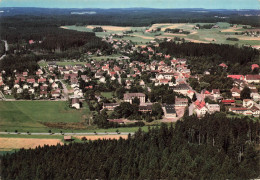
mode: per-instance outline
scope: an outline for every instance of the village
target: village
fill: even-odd
[[[115,58],[108,58],[100,61],[90,58],[84,64],[82,63],[70,65],[59,65],[56,61],[47,62],[47,66],[42,66],[33,74],[27,71],[23,72],[14,72],[14,76],[10,77],[6,76],[4,70],[0,74],[0,85],[1,99],[7,101],[26,100],[49,101],[68,101],[71,108],[80,109],[85,100],[92,108],[99,113],[103,110],[112,111],[123,102],[127,102],[132,105],[134,100],[137,105],[140,113],[151,114],[154,109],[152,105],[159,103],[163,112],[162,121],[169,122],[174,122],[182,118],[187,111],[189,116],[195,114],[199,117],[219,111],[229,111],[238,114],[249,116],[259,117],[260,113],[260,98],[259,89],[260,75],[234,75],[230,74],[226,77],[233,79],[233,87],[230,91],[231,97],[228,99],[223,98],[221,89],[213,89],[210,91],[204,88],[201,92],[197,92],[189,85],[189,79],[194,78],[199,80],[200,76],[196,74],[192,75],[187,63],[187,59],[177,58],[157,51],[153,41],[145,46],[136,46],[128,40],[124,40],[112,39],[118,35],[111,35],[102,39],[111,44],[114,50],[125,55]],[[161,94],[155,94],[156,87],[165,87],[167,91],[172,92],[173,96],[169,92],[167,100],[155,98],[152,96],[164,96]],[[108,119],[108,121],[119,123],[129,122],[125,116],[125,118],[113,119]],[[247,98],[241,98],[241,93],[245,87],[249,89],[249,94]],[[146,62],[133,58],[133,54],[147,58]],[[103,97],[101,92],[106,92],[111,93],[111,97]],[[218,66],[225,69],[229,67],[224,63],[222,63]],[[253,63],[252,70],[259,68],[259,65]],[[103,51],[97,50],[95,54],[101,56]],[[88,52],[89,57],[94,53]],[[8,96],[15,97],[9,100]],[[210,72],[205,72],[206,76]]]

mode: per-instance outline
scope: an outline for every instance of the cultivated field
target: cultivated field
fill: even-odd
[[[215,23],[220,28],[210,29],[193,29],[198,24],[202,25],[209,24],[214,24],[212,23],[179,23],[173,24],[169,23],[159,24],[154,24],[149,27],[130,27],[108,26],[100,26],[108,32],[97,32],[96,35],[100,37],[114,33],[122,34],[125,30],[131,30],[136,31],[128,36],[122,38],[126,40],[130,40],[134,42],[138,45],[143,45],[148,42],[157,38],[161,39],[165,38],[169,38],[173,39],[174,37],[178,37],[183,38],[187,41],[198,43],[206,43],[229,44],[233,44],[231,45],[237,44],[241,46],[244,45],[248,45],[255,46],[259,44],[260,38],[256,37],[252,37],[241,35],[237,35],[234,33],[240,33],[246,31],[250,31],[250,29],[243,29],[243,25],[238,25],[232,26],[228,23]],[[81,31],[91,32],[93,28],[99,25],[93,25],[91,26],[63,26],[62,28],[74,30]],[[191,32],[187,35],[185,34],[173,33],[166,33],[164,32],[166,28],[176,29],[176,28]],[[146,29],[151,29],[161,28],[161,31],[153,33],[145,32]],[[231,41],[225,40],[228,38],[238,38],[240,41]]]
[[[45,139],[27,138],[0,138],[0,151],[8,151],[14,149],[19,149],[23,148],[27,149],[32,148],[36,148],[37,146],[52,145],[63,144],[60,139]]]
[[[127,27],[113,26],[102,26],[94,25],[96,26],[92,25],[88,25],[90,26],[86,26],[86,28],[93,29],[96,27],[102,27],[103,30],[110,31],[124,31],[131,30],[131,27]]]
[[[117,139],[117,141],[120,137],[124,139],[127,139],[128,135],[101,135],[103,136],[99,135],[91,135],[87,136],[73,136],[74,137],[81,140],[83,137],[84,137],[88,140],[92,140],[105,139]]]

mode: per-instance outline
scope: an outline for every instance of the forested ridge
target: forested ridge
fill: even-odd
[[[237,47],[232,45],[222,44],[215,44],[193,43],[189,42],[183,43],[168,42],[164,42],[159,44],[162,51],[166,52],[168,54],[173,55],[177,57],[186,57],[188,60],[188,62],[191,66],[191,70],[195,73],[193,74],[200,73],[204,73],[204,71],[214,68],[221,63],[225,63],[229,66],[227,70],[228,72],[236,74],[248,74],[251,70],[251,65],[255,63],[259,63],[259,51],[250,47]]]
[[[259,10],[233,10],[193,9],[162,9],[140,8],[123,8],[101,9],[92,9],[90,8],[82,9],[42,8],[0,8],[1,11],[2,9],[5,13],[0,14],[1,17],[24,17],[35,16],[35,19],[45,19],[54,20],[58,24],[62,26],[65,25],[105,25],[128,26],[148,26],[155,23],[196,23],[198,22],[205,23],[228,22],[232,24],[241,24],[250,25],[256,27],[260,26],[258,14],[259,14]],[[71,13],[74,12],[95,12],[91,14],[86,14],[76,15]],[[219,18],[221,17],[227,17],[225,18]],[[252,16],[247,16],[249,14]]]
[[[21,150],[11,155],[7,154],[2,157],[1,168],[1,175],[2,179],[251,179],[259,177],[259,156],[255,148],[259,141],[259,137],[260,129],[259,122],[254,122],[245,117],[244,119],[235,118],[231,119],[226,117],[225,114],[219,113],[218,114],[208,115],[201,119],[194,116],[189,117],[185,117],[183,121],[178,121],[174,127],[163,124],[159,127],[151,129],[147,132],[137,131],[133,137],[129,135],[128,139],[88,141],[84,143],[72,143],[68,145],[49,146],[39,147],[35,149]]]

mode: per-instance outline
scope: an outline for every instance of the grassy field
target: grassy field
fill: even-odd
[[[101,95],[104,97],[109,98],[107,99],[113,98],[113,92],[101,92]]]
[[[45,131],[48,129],[40,122],[71,122],[69,123],[76,122],[80,122],[84,121],[84,115],[90,111],[86,110],[87,109],[77,110],[69,108],[68,102],[61,102],[39,101],[16,101],[14,102],[0,102],[0,131],[5,131],[3,130],[12,131],[16,130],[23,131],[28,131],[32,132],[37,131]]]
[[[96,56],[92,55],[87,57],[89,59],[91,59],[99,61],[107,60],[112,59],[116,59],[122,55],[120,54],[111,54],[113,55],[105,56]],[[57,65],[62,66],[70,65],[72,66],[77,65],[79,64],[84,65],[88,63],[87,60],[83,61],[84,62],[78,61],[74,62],[76,61],[63,60],[63,61],[56,62]],[[41,61],[37,64],[42,67],[46,67],[48,64],[49,63],[45,61]]]
[[[86,118],[91,114],[85,102],[83,105],[83,108],[79,110],[69,108],[67,102],[47,101],[15,101],[11,102],[1,101],[0,104],[0,131],[14,132],[16,130],[19,132],[47,132],[50,130],[55,133],[59,133],[60,131],[73,133],[74,132],[116,132],[117,128],[121,132],[133,132],[137,131],[140,127],[127,127],[104,129],[99,129],[95,126],[90,126],[80,130],[74,129],[66,129],[50,128],[43,125],[42,123],[56,123],[60,122],[69,123],[84,123]],[[142,127],[144,131],[148,130],[148,126]]]
[[[188,41],[199,43],[206,43],[229,44],[234,45],[236,44],[240,46],[245,45],[259,45],[260,38],[253,39],[247,36],[239,35],[235,35],[235,33],[240,33],[248,29],[243,29],[243,25],[237,25],[233,28],[229,23],[221,22],[215,24],[219,26],[219,28],[213,29],[201,29],[197,30],[192,28],[197,24],[203,25],[206,24],[213,24],[215,23],[197,23],[175,24],[169,24],[171,23],[163,24],[154,24],[150,27],[146,27],[149,29],[161,28],[161,32],[151,33],[144,33],[145,27],[126,27],[134,31],[136,30],[138,31],[133,33],[128,36],[123,37],[122,39],[134,41],[137,45],[144,44],[156,38],[171,38],[178,37],[186,39]],[[97,36],[102,37],[109,34],[114,33],[122,33],[125,27],[117,27],[109,26],[107,32],[96,33]],[[182,29],[191,33],[187,35],[183,34],[176,34],[166,33],[163,31],[167,28],[177,28]],[[91,28],[75,26],[67,26],[65,28],[80,31],[84,31],[88,32],[92,30]],[[236,38],[241,39],[238,41],[229,41],[225,40],[229,37],[232,38]],[[162,34],[159,37],[158,34]],[[105,25],[101,27],[106,27]]]

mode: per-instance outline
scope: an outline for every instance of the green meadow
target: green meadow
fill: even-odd
[[[197,23],[175,24],[155,24],[150,28],[163,28],[161,29],[170,28],[175,28],[182,29],[186,31],[190,31],[191,33],[187,35],[179,34],[172,34],[161,31],[154,33],[144,33],[145,29],[151,27],[130,27],[134,32],[128,36],[125,36],[121,39],[130,40],[134,42],[138,45],[143,45],[152,40],[156,38],[171,38],[178,37],[186,39],[186,41],[207,43],[228,44],[233,45],[237,44],[238,46],[247,45],[252,46],[259,45],[259,40],[247,40],[239,39],[247,37],[240,34],[239,33],[243,32],[247,30],[243,28],[243,25],[236,25],[236,27],[232,27],[229,23],[224,22],[220,22],[215,24],[220,27],[219,28],[211,29],[193,29],[196,24],[204,25],[207,24],[213,24],[215,23]],[[68,29],[87,32],[91,32],[92,30],[86,27],[76,26],[64,26]],[[108,30],[107,32],[97,32],[96,35],[100,37],[103,37],[107,35],[115,33],[120,34],[124,31],[115,30],[111,31]],[[240,41],[233,41],[225,40],[228,38],[238,38]],[[248,28],[252,28],[249,25]],[[240,35],[236,35],[236,32]],[[122,38],[114,38],[116,39],[120,39]]]
[[[89,113],[89,109],[84,109],[78,110],[69,108],[68,102],[59,101],[8,101],[10,102],[4,101],[0,101],[0,131],[13,131],[17,130],[20,131],[41,132],[45,131],[50,128],[45,127],[41,122],[66,122],[64,123],[81,122],[85,120],[83,115]]]
[[[46,122],[55,123],[59,122],[70,123],[74,123],[85,122],[87,117],[90,115],[90,111],[86,103],[83,103],[83,107],[79,110],[69,108],[68,102],[60,101],[0,101],[0,133],[5,131],[10,132],[15,132],[16,129],[19,132],[44,132],[46,133],[50,130],[55,133],[59,133],[60,131],[73,133],[80,132],[104,132],[116,132],[117,129],[121,132],[133,132],[137,131],[140,127],[127,127],[104,129],[99,129],[95,126],[86,126],[86,129],[77,130],[75,129],[64,129],[50,128],[45,126],[40,122]],[[109,92],[102,95],[109,97],[113,94]],[[141,130],[147,131],[149,127],[145,126]],[[1,138],[6,135],[0,135]],[[44,136],[38,136],[41,137],[46,137]]]

